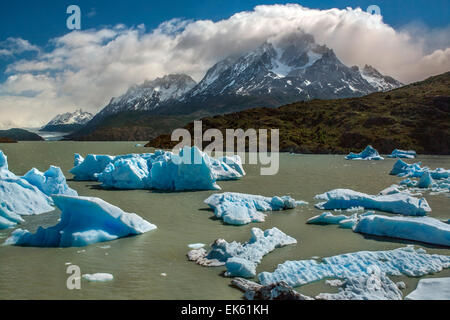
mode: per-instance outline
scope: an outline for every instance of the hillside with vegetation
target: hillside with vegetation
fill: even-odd
[[[382,153],[390,153],[394,148],[413,149],[422,154],[450,154],[450,71],[443,74],[387,92],[374,93],[360,98],[325,100],[317,100],[293,103],[277,108],[256,108],[229,114],[203,118],[203,131],[213,127],[221,130],[225,138],[225,129],[263,129],[280,129],[280,151],[300,153],[346,153],[350,151],[358,151],[370,143]],[[170,141],[170,135],[160,135],[145,146],[169,149],[179,143]],[[193,134],[193,122],[184,127]]]

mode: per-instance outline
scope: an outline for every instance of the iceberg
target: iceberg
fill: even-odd
[[[418,286],[415,290],[405,297],[405,300],[450,300],[450,276],[445,278],[435,278],[423,279],[419,280]]]
[[[213,210],[216,217],[222,219],[224,223],[234,225],[242,225],[254,222],[261,222],[265,221],[265,215],[261,212],[272,211],[277,211],[291,209],[295,208],[298,204],[306,204],[306,202],[300,201],[296,201],[288,196],[283,196],[281,197],[275,196],[271,198],[258,195],[254,195],[238,193],[227,192],[220,194],[213,194],[204,201]]]
[[[351,152],[345,158],[345,159],[350,160],[384,160],[384,158],[379,155],[378,151],[371,146],[369,144],[363,151],[359,153],[355,153]]]
[[[290,286],[295,287],[325,279],[347,279],[372,274],[375,267],[379,273],[394,276],[404,275],[414,277],[422,276],[439,272],[445,268],[450,268],[450,256],[434,254],[430,255],[423,249],[415,249],[411,246],[386,251],[363,251],[338,255],[326,258],[322,258],[321,262],[313,260],[287,261],[279,265],[273,273],[265,272],[258,274],[258,279],[262,285],[266,285],[279,282],[284,281]]]
[[[343,285],[343,288],[340,288],[338,293],[322,293],[316,296],[315,299],[320,300],[402,300],[402,293],[396,284],[384,274],[376,272],[373,272],[372,274],[353,277],[348,278]]]
[[[62,195],[67,195],[78,196],[77,192],[68,186],[64,175],[60,168],[55,166],[50,166],[50,168],[44,173],[35,168],[31,169],[22,177],[31,184],[37,187],[41,191],[48,196],[61,194]]]
[[[410,150],[404,150],[394,149],[390,155],[387,156],[390,158],[402,158],[413,159],[417,157],[417,155],[416,151]]]
[[[230,243],[222,239],[217,239],[211,246],[211,250],[208,254],[205,249],[191,250],[188,254],[188,259],[195,262],[200,265],[205,266],[221,266],[225,265],[227,269],[224,276],[249,278],[256,276],[256,268],[264,256],[277,248],[297,243],[297,240],[287,235],[275,227],[264,231],[258,228],[252,228],[251,233],[252,235],[249,241],[243,244],[234,241]]]
[[[345,209],[360,206],[369,209],[382,211],[411,216],[423,216],[432,211],[425,198],[416,198],[404,193],[398,193],[386,195],[369,195],[351,190],[347,189],[337,189],[315,196],[316,199],[325,201],[315,205],[315,207],[322,210]]]
[[[9,238],[5,241],[4,245],[32,246],[37,247],[80,247],[99,242],[114,240],[120,238],[144,233],[156,229],[156,226],[150,223],[133,213],[126,213],[119,208],[108,203],[98,198],[57,195],[52,196],[55,205],[61,210],[61,219],[55,226],[47,228],[39,227],[36,233],[33,234],[26,230],[18,229],[13,232]]]
[[[407,164],[407,163],[400,159],[394,164],[394,165],[389,175],[395,175],[400,177],[421,178],[424,173],[428,172],[432,179],[440,180],[441,179],[446,179],[450,178],[450,170],[442,168],[438,168],[433,170],[427,167],[421,167],[421,162],[411,164]]]
[[[391,217],[379,215],[363,216],[356,225],[354,231],[358,233],[404,239],[445,246],[450,247],[450,225],[436,219],[429,217]]]
[[[84,159],[80,154],[76,153],[74,155],[74,167],[75,167],[81,164],[84,160]]]
[[[79,155],[75,154],[75,167],[70,170],[77,180],[100,181],[104,188],[129,189],[153,189],[171,191],[194,190],[216,190],[220,188],[215,181],[240,179],[245,175],[240,156],[228,156],[215,159],[202,152],[196,147],[183,147],[178,154],[157,149],[155,153],[133,154],[115,156],[103,155],[87,155],[83,162]]]
[[[53,211],[53,201],[35,186],[31,184],[26,180],[15,175],[15,174],[8,170],[8,164],[6,155],[0,150],[0,229],[13,227],[18,223],[22,222],[24,220],[20,216],[29,215],[35,215]]]

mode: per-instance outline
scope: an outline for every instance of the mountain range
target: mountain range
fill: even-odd
[[[389,154],[396,148],[407,150],[414,150],[421,154],[450,154],[450,71],[428,79],[386,92],[373,93],[363,97],[339,99],[306,101],[293,103],[277,108],[256,108],[202,119],[203,131],[213,128],[221,131],[224,137],[227,129],[279,129],[280,152],[307,153],[338,153],[359,152],[370,144],[383,154]],[[153,139],[145,146],[166,149],[172,149],[179,141],[172,142],[170,134],[164,134]],[[193,135],[194,124],[190,123],[184,127]]]
[[[145,140],[170,131],[192,120],[207,116],[230,113],[256,107],[277,107],[288,103],[318,99],[334,99],[364,96],[373,92],[386,91],[401,87],[402,83],[388,76],[383,75],[374,68],[367,65],[362,68],[356,66],[348,67],[340,61],[333,51],[324,45],[317,44],[312,36],[302,33],[276,41],[266,42],[256,49],[241,55],[227,58],[217,63],[208,70],[202,80],[198,84],[188,75],[180,74],[170,75],[130,87],[124,95],[114,99],[78,132],[68,137],[78,140]]]
[[[56,116],[49,122],[38,131],[59,132],[72,132],[80,129],[90,121],[93,117],[92,113],[86,112],[85,113],[82,109],[78,109],[72,113],[71,112],[60,114]]]

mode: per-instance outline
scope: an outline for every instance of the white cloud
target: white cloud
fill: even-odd
[[[8,66],[7,71],[9,78],[0,85],[0,126],[20,126],[41,125],[58,113],[70,111],[80,107],[95,113],[110,101],[111,97],[121,95],[131,84],[172,73],[187,73],[199,81],[208,68],[221,59],[253,49],[268,39],[282,37],[302,30],[313,35],[318,43],[326,45],[334,49],[338,57],[347,65],[358,65],[371,64],[381,71],[407,83],[450,70],[450,28],[431,30],[418,26],[408,26],[398,31],[383,22],[382,17],[368,14],[360,9],[346,9],[314,10],[291,4],[287,5],[257,6],[253,11],[238,13],[227,19],[215,22],[209,20],[191,21],[176,19],[165,22],[155,29],[146,31],[145,26],[129,27],[122,25],[96,30],[75,31],[50,41],[54,48],[46,52],[39,51],[37,58],[30,60],[18,60]],[[39,49],[21,38],[16,48]],[[11,50],[12,45],[3,49],[0,45],[0,50]]]
[[[25,52],[30,51],[39,51],[38,47],[30,44],[29,41],[19,38],[14,38],[10,37],[5,40],[0,42],[0,56],[4,55],[5,56],[11,56]]]

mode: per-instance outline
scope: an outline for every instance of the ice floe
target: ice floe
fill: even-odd
[[[6,155],[0,150],[0,229],[9,228],[14,226],[18,223],[23,221],[21,216],[42,214],[54,210],[52,206],[53,203],[50,197],[45,194],[35,186],[31,184],[26,180],[21,177],[16,176],[15,174],[8,170],[8,164]]]
[[[214,159],[195,147],[184,147],[176,154],[167,151],[157,150],[153,153],[133,154],[116,156],[102,155],[89,155],[82,162],[75,160],[79,164],[70,170],[77,180],[93,180],[102,182],[102,186],[106,188],[129,189],[153,189],[173,191],[190,190],[210,190],[221,189],[215,181],[241,179],[245,174],[240,157],[236,155]]]
[[[37,188],[48,196],[61,194],[62,195],[70,195],[74,196],[78,195],[76,191],[70,188],[67,184],[66,179],[63,173],[59,167],[54,166],[50,166],[50,168],[44,173],[35,168],[33,168],[22,177],[31,184],[37,187]]]
[[[445,278],[433,278],[423,279],[419,280],[418,286],[415,290],[405,297],[405,300],[450,300],[450,276]]]
[[[417,155],[416,151],[410,150],[404,150],[394,149],[390,155],[387,156],[390,158],[402,158],[413,159],[417,157]]]
[[[288,196],[283,196],[265,197],[260,195],[256,195],[228,192],[226,193],[214,194],[209,197],[204,201],[213,210],[216,217],[222,219],[227,224],[238,225],[242,225],[254,222],[260,222],[265,221],[265,216],[267,216],[261,212],[272,211],[276,211],[292,209],[301,204],[308,204],[303,201],[297,201]]]
[[[436,219],[429,217],[391,217],[380,215],[370,215],[362,217],[356,225],[353,231],[365,234],[390,237],[404,239],[445,246],[450,246],[450,225]]]
[[[368,209],[377,210],[405,215],[416,216],[423,216],[432,211],[425,198],[416,198],[404,193],[398,193],[386,195],[370,195],[347,189],[337,189],[315,196],[316,199],[325,201],[315,205],[317,209],[325,210],[342,209],[346,209],[359,206]]]
[[[5,245],[33,246],[40,247],[79,247],[98,242],[108,241],[128,236],[141,234],[156,229],[156,226],[150,223],[133,213],[126,213],[119,208],[108,203],[98,198],[67,196],[58,195],[52,197],[55,204],[61,211],[61,219],[59,223],[54,226],[47,228],[39,227],[37,231],[33,234],[26,230],[18,229],[13,232],[9,238],[5,240]]]
[[[415,277],[436,273],[446,268],[450,268],[450,256],[441,255],[435,254],[431,255],[426,253],[425,249],[415,249],[411,246],[386,251],[363,251],[338,255],[326,258],[322,258],[321,262],[313,260],[287,261],[279,265],[273,273],[265,272],[258,274],[258,279],[262,285],[266,285],[283,281],[293,287],[301,286],[306,284],[325,279],[347,279],[362,276],[371,275],[376,268],[378,274],[385,274],[389,276],[398,276],[403,275]]]
[[[384,160],[384,158],[379,155],[378,151],[371,146],[369,144],[363,151],[359,153],[355,153],[351,152],[345,158],[345,159],[350,160]]]
[[[227,269],[224,276],[241,277],[248,278],[256,275],[256,268],[264,256],[277,248],[291,244],[297,243],[297,240],[287,235],[275,227],[264,231],[257,228],[252,228],[251,233],[252,235],[249,241],[243,244],[235,241],[230,243],[222,239],[217,239],[211,246],[211,251],[208,252],[204,249],[191,250],[188,254],[189,260],[193,261],[203,266],[221,266],[225,265]]]

